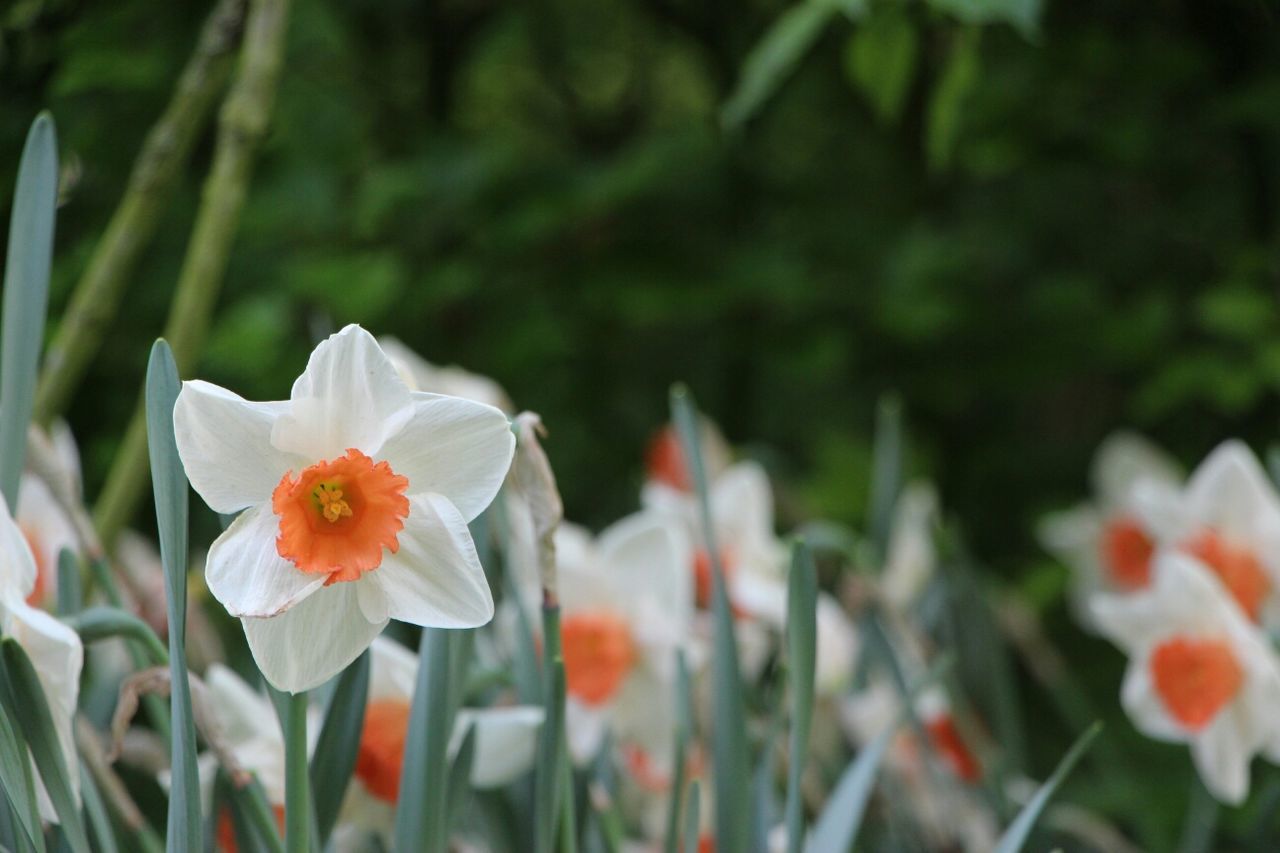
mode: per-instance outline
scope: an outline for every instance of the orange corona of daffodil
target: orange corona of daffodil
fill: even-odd
[[[506,416],[494,407],[464,399],[412,391],[371,335],[353,324],[318,345],[287,401],[257,403],[202,381],[186,381],[173,411],[179,452],[191,484],[215,512],[240,515],[211,547],[205,571],[209,589],[231,614],[242,619],[251,650],[263,674],[279,689],[295,692],[322,684],[360,654],[391,618],[422,626],[459,628],[483,625],[493,616],[493,601],[466,524],[493,501],[510,464],[515,442]]]

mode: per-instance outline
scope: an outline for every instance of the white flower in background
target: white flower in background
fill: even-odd
[[[255,661],[268,680],[282,690],[297,692],[323,683],[357,657],[392,618],[422,626],[459,628],[482,625],[491,619],[494,603],[466,524],[490,503],[506,475],[515,444],[506,416],[493,407],[458,398],[411,391],[371,335],[353,324],[318,345],[287,401],[255,403],[203,381],[185,381],[174,410],[177,445],[190,482],[212,510],[227,514],[245,510],[211,546],[206,566],[207,587],[231,614],[241,618]]]
[[[361,837],[372,832],[390,844],[418,666],[417,655],[396,642],[380,636],[372,645],[369,696],[354,775],[342,808],[343,827],[334,833],[336,849],[358,848]],[[510,706],[459,710],[448,747],[451,756],[458,752],[469,728],[476,728],[470,780],[475,789],[503,788],[532,769],[536,756],[538,731],[545,717],[541,706]]]
[[[413,390],[463,398],[487,404],[510,414],[515,412],[514,404],[503,388],[495,381],[485,376],[473,373],[457,366],[440,366],[432,364],[394,337],[382,336],[377,341],[401,377]]]
[[[641,512],[617,522],[595,538],[578,526],[563,524],[555,536],[561,614],[561,632],[567,691],[566,720],[570,752],[581,763],[595,757],[607,728],[613,727],[620,749],[635,751],[636,759],[656,768],[669,759],[675,709],[676,651],[688,643],[694,608],[687,571],[689,548],[679,529],[657,514]]]
[[[885,562],[879,583],[880,594],[893,607],[900,611],[906,610],[915,602],[934,574],[937,560],[934,532],[938,522],[938,500],[936,491],[931,483],[921,481],[907,484],[896,502]]]
[[[1280,497],[1257,459],[1244,443],[1234,440],[1221,443],[1192,474],[1178,500],[1170,506],[1163,498],[1140,489],[1139,500],[1161,549],[1174,549],[1194,557],[1219,580],[1250,619],[1275,628],[1280,622]]]
[[[79,792],[79,772],[73,729],[83,658],[83,648],[76,632],[46,612],[26,603],[36,585],[38,572],[35,558],[22,532],[11,516],[4,499],[0,496],[0,633],[17,641],[30,659],[45,695],[60,748],[68,766],[68,777],[78,802]],[[57,822],[57,817],[43,784],[36,773],[39,811],[44,820]]]
[[[1153,585],[1139,594],[1099,596],[1092,607],[1098,628],[1130,656],[1121,694],[1123,706],[1139,730],[1152,738],[1189,744],[1195,766],[1209,791],[1222,802],[1240,804],[1248,794],[1250,760],[1260,751],[1273,761],[1280,761],[1280,724],[1275,713],[1280,704],[1280,661],[1264,635],[1248,621],[1218,581],[1197,560],[1178,552],[1161,553]]]
[[[958,841],[964,851],[989,851],[995,847],[998,830],[994,817],[974,788],[982,775],[982,767],[957,728],[946,693],[935,687],[923,690],[915,701],[914,710],[929,741],[927,747],[951,776],[967,784],[959,785],[928,772],[917,735],[909,723],[903,721],[901,693],[886,678],[873,679],[866,688],[841,700],[840,719],[848,738],[863,748],[894,724],[898,726],[885,759],[886,767],[893,775],[904,795],[891,798],[894,807],[907,809],[931,840],[930,849],[954,847]]]
[[[1071,599],[1076,618],[1086,627],[1092,629],[1089,602],[1098,592],[1131,592],[1145,588],[1150,583],[1152,561],[1157,545],[1153,522],[1175,505],[1182,476],[1173,460],[1144,438],[1130,433],[1114,433],[1100,445],[1092,463],[1090,476],[1094,493],[1094,502],[1046,517],[1037,531],[1041,544],[1073,570]]]
[[[15,518],[30,546],[37,565],[36,581],[27,603],[50,610],[56,601],[58,563],[59,555],[64,549],[78,552],[79,544],[73,523],[55,497],[52,489],[42,478],[29,471],[23,471]],[[57,462],[57,470],[49,472],[63,481],[59,484],[67,495],[76,496],[80,495],[80,467],[78,451],[70,431],[65,422],[57,421],[50,431],[51,458]]]

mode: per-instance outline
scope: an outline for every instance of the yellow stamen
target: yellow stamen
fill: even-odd
[[[331,523],[336,523],[340,518],[352,516],[352,511],[349,505],[343,498],[343,491],[335,485],[323,483],[315,488],[314,495],[319,503],[324,518]]]

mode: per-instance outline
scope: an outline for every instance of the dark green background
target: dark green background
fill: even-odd
[[[874,404],[883,391],[899,391],[907,408],[915,470],[933,477],[975,551],[997,576],[1048,603],[1054,636],[1097,675],[1106,699],[1117,683],[1119,660],[1069,627],[1054,593],[1064,577],[1034,545],[1035,518],[1084,494],[1087,460],[1100,437],[1121,424],[1143,430],[1191,464],[1222,438],[1237,434],[1263,450],[1280,423],[1280,313],[1277,309],[1280,167],[1280,32],[1275,4],[1261,0],[1050,1],[1037,28],[965,23],[936,4],[877,4],[859,24],[838,16],[741,132],[724,132],[719,117],[748,53],[786,4],[713,0],[426,0],[298,0],[273,128],[262,153],[200,375],[254,398],[283,398],[318,333],[351,320],[400,337],[434,362],[455,362],[498,379],[521,406],[542,412],[570,517],[599,526],[635,507],[645,438],[665,418],[669,383],[684,379],[731,439],[767,461],[781,484],[784,520],[821,516],[859,523],[864,513]],[[77,178],[59,215],[53,324],[120,194],[142,137],[165,103],[209,3],[17,1],[0,12],[0,193],[9,193],[24,132],[37,110],[50,107]],[[84,449],[89,496],[96,494],[137,394],[149,342],[160,331],[211,151],[208,133],[69,417]],[[857,38],[894,56],[856,73]],[[903,92],[899,109],[874,106],[896,88]]]

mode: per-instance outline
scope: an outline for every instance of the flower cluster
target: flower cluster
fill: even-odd
[[[1109,638],[1130,657],[1121,692],[1122,704],[1136,726],[1151,738],[1188,743],[1196,767],[1207,788],[1222,802],[1240,804],[1248,794],[1251,759],[1258,754],[1280,762],[1280,723],[1273,712],[1280,700],[1280,659],[1270,638],[1280,611],[1280,497],[1253,452],[1236,440],[1217,447],[1183,483],[1174,463],[1145,441],[1130,435],[1117,435],[1103,444],[1094,466],[1096,503],[1046,520],[1041,539],[1075,569],[1074,600],[1083,625]]]

